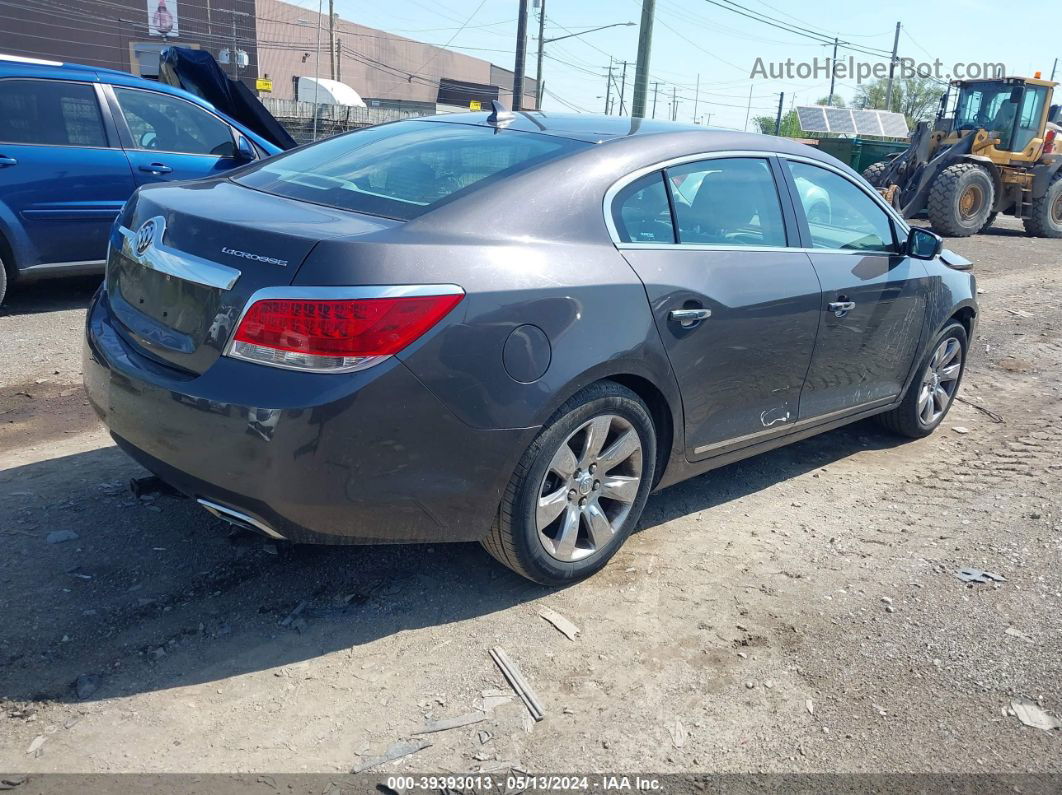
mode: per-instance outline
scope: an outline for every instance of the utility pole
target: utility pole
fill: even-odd
[[[892,111],[891,104],[893,90],[893,84],[895,68],[897,58],[898,44],[901,26],[899,20],[896,25],[894,41],[894,45],[890,62],[885,105],[885,111]]]
[[[660,82],[653,82],[654,91],[653,95],[652,118],[655,119],[656,117],[656,111]]]
[[[336,62],[337,56],[335,42],[335,23],[334,0],[329,0],[329,41],[330,63],[330,75],[332,80],[337,80],[337,67]]]
[[[781,92],[779,96],[779,101],[776,119],[775,132],[775,136],[779,136],[781,132],[782,113],[783,109],[784,96],[784,92]]]
[[[677,87],[673,86],[672,109],[671,121],[677,121]]]
[[[834,40],[833,54],[831,62],[831,76],[830,91],[828,99],[828,106],[833,106],[833,98],[835,90],[836,65],[838,46],[838,39],[836,36]]]
[[[619,97],[620,103],[620,115],[626,115],[625,100],[625,90],[628,61],[623,61],[623,66],[621,84]]]
[[[655,12],[655,0],[642,0],[642,6],[632,107],[632,117],[637,118],[644,118],[646,105],[652,37]]]
[[[542,105],[544,85],[543,80],[544,27],[545,17],[545,0],[539,0],[539,22],[536,79],[536,110],[540,110]]]
[[[748,131],[747,130],[751,109],[751,105],[753,89],[753,85],[750,85],[749,97],[746,116],[745,123],[743,129],[744,131]]]
[[[527,0],[519,0],[519,10],[513,86],[512,110],[516,111],[521,110],[522,106],[523,89],[526,55],[527,17]]]
[[[1051,81],[1054,81],[1058,63],[1058,59],[1056,56],[1052,70],[1051,77]]]
[[[613,59],[611,55],[607,79],[605,101],[605,114],[610,116],[611,106],[611,92],[613,80]]]
[[[698,72],[697,76],[693,110],[692,119],[693,123],[696,124],[698,103],[699,101],[699,88],[700,76]]]
[[[315,77],[314,94],[314,113],[312,133],[312,140],[316,142],[318,127],[318,118],[320,109],[319,100],[321,43],[323,10],[322,6],[323,0],[319,0],[316,51]]]

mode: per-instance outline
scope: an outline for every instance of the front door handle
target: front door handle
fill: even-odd
[[[854,301],[843,300],[829,303],[828,306],[828,310],[833,313],[837,318],[843,317],[849,312],[857,306]]]
[[[678,322],[683,328],[689,328],[710,317],[712,313],[710,309],[704,308],[691,308],[687,309],[681,309],[671,310],[669,314],[669,319]]]
[[[12,166],[17,165],[18,160],[12,157],[4,156],[0,155],[0,167]]]
[[[139,166],[139,170],[157,175],[171,173],[173,169],[172,168],[161,163],[150,163],[152,164]]]

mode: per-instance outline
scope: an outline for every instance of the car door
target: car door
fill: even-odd
[[[813,351],[820,312],[820,288],[808,256],[799,249],[794,212],[779,190],[780,170],[773,156],[705,155],[656,170],[612,191],[611,220],[618,247],[643,281],[662,338],[682,392],[687,456],[696,460],[783,433],[796,418],[800,393]]]
[[[120,128],[135,179],[142,185],[163,181],[193,179],[217,175],[245,162],[238,154],[235,132],[229,124],[209,111],[185,99],[156,91],[115,85],[107,87],[122,120]]]
[[[134,188],[128,162],[101,108],[96,87],[92,83],[47,79],[7,78],[0,80],[0,215],[17,243],[20,268],[102,262],[105,258],[109,227]]]
[[[866,188],[838,170],[809,161],[785,159],[789,187],[795,198],[802,233],[822,288],[821,307],[822,323],[800,402],[801,420],[889,403],[900,394],[912,366],[924,322],[928,289],[928,274],[922,261],[904,255],[893,218],[881,202]]]

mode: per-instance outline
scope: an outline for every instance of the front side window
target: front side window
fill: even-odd
[[[774,178],[767,160],[759,158],[717,158],[681,165],[667,170],[678,228],[679,243],[686,244],[783,247],[787,244],[781,206]]]
[[[107,140],[94,88],[90,85],[56,80],[17,80],[0,80],[0,142],[62,146],[107,147]]]
[[[236,179],[239,184],[274,194],[345,209],[404,220],[412,219],[446,202],[499,180],[592,144],[546,135],[475,125],[441,122],[403,121],[339,135],[270,160]]]
[[[115,87],[115,93],[137,148],[164,152],[235,157],[236,148],[230,127],[212,114],[182,99],[151,91]]]
[[[849,180],[829,170],[799,162],[787,161],[802,206],[807,219],[813,248],[897,252],[891,222],[885,210],[863,191]]]
[[[1047,87],[1035,86],[1028,86],[1025,90],[1019,116],[1017,129],[1012,149],[1016,152],[1023,151],[1040,132],[1040,124],[1046,100]]]
[[[675,239],[667,193],[662,172],[658,171],[635,180],[623,188],[615,197],[612,207],[614,225],[622,242],[651,242],[673,244]]]

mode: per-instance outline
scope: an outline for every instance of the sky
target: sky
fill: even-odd
[[[751,115],[774,115],[782,91],[786,109],[796,104],[812,104],[829,93],[829,72],[802,78],[750,77],[759,57],[768,68],[770,63],[829,58],[833,46],[744,16],[740,12],[765,15],[780,24],[843,40],[839,58],[853,57],[869,66],[888,61],[874,52],[892,50],[896,21],[902,22],[898,56],[942,63],[942,75],[950,74],[953,63],[1003,63],[1008,73],[1030,76],[1039,69],[1049,78],[1055,58],[1062,55],[1062,39],[1046,5],[1027,1],[954,0],[944,3],[910,0],[887,3],[858,0],[827,0],[800,2],[782,0],[657,0],[649,80],[660,83],[655,112],[659,118],[669,118],[674,94],[677,120],[730,128],[744,129],[751,99]],[[513,69],[518,0],[389,0],[385,3],[366,3],[361,0],[336,0],[336,11],[345,19],[426,42],[443,45]],[[630,61],[627,72],[627,113],[632,93],[638,34],[638,25],[593,32],[546,45],[544,110],[603,112],[610,56],[619,83],[623,60]],[[546,0],[546,39],[613,23],[640,22],[641,0]],[[527,70],[533,77],[537,50],[537,10],[530,11]],[[850,76],[838,80],[837,92],[847,101],[857,93],[857,79]],[[1003,14],[1019,21],[1008,33],[1003,30]],[[295,0],[300,5],[317,5],[311,0]],[[650,84],[649,112],[652,108],[653,88]]]

